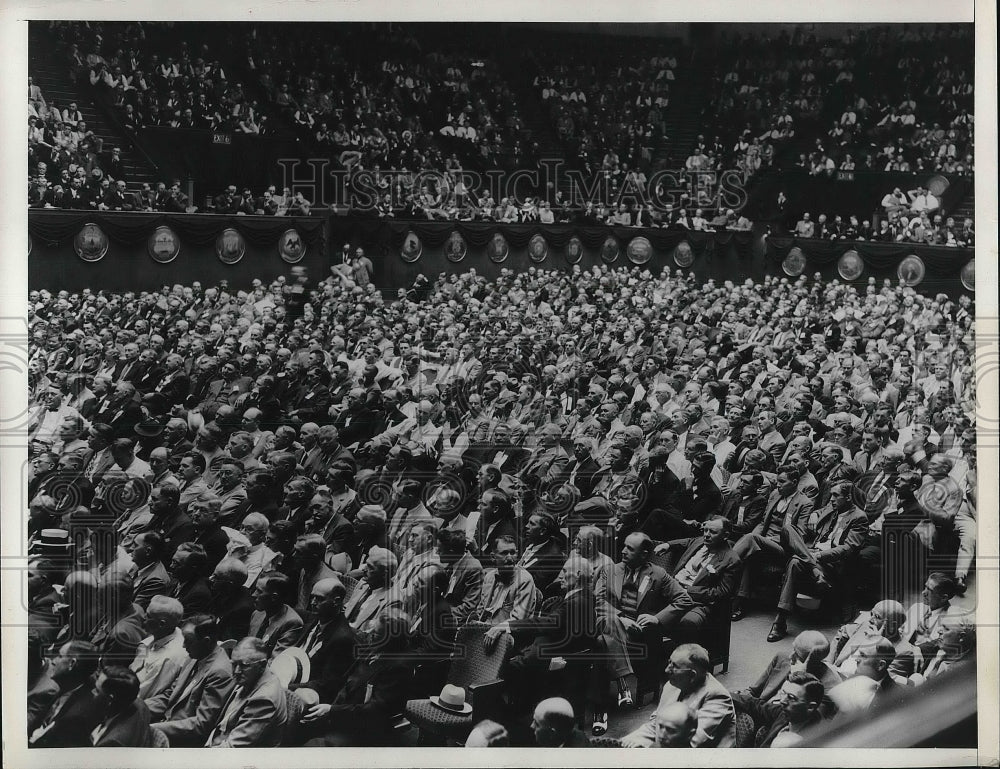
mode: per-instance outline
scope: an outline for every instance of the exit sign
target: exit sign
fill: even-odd
[[[213,133],[213,144],[217,144],[230,145],[232,142],[232,135],[228,133]]]

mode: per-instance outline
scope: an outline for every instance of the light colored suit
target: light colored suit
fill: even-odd
[[[232,666],[226,651],[217,646],[209,655],[201,660],[191,659],[179,673],[168,690],[145,701],[153,716],[154,726],[167,736],[172,747],[202,747],[212,727],[218,720],[222,707],[234,687]]]
[[[685,695],[668,682],[664,685],[657,710],[675,702],[683,702],[697,714],[698,722],[697,729],[691,739],[690,747],[734,747],[736,738],[735,713],[732,699],[727,689],[710,674],[706,674],[705,682],[699,688]],[[624,737],[622,743],[624,747],[652,747],[656,745],[656,730],[653,721],[655,710],[649,721]]]
[[[287,717],[286,690],[270,670],[266,670],[251,691],[245,691],[240,688],[234,688],[222,709],[219,721],[206,742],[205,747],[237,748],[242,747],[273,747],[278,745]]]

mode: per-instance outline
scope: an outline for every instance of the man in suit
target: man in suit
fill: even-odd
[[[232,653],[232,663],[235,685],[220,712],[220,716],[205,743],[205,747],[237,748],[242,747],[274,747],[279,744],[287,717],[286,691],[280,682],[268,669],[270,650],[268,643],[258,637],[248,637],[239,642]]]
[[[525,549],[517,564],[530,574],[536,588],[544,593],[555,579],[564,565],[566,556],[563,536],[560,531],[559,525],[554,517],[545,512],[539,512],[530,516],[525,526]]]
[[[398,565],[398,560],[393,552],[385,548],[376,546],[371,548],[361,570],[363,578],[357,583],[351,598],[343,609],[351,627],[358,633],[359,637],[368,638],[374,629],[381,614],[396,603],[397,597],[392,594],[389,588]]]
[[[893,699],[903,690],[888,672],[896,653],[895,648],[890,640],[883,638],[859,648],[857,652],[857,669],[855,675],[839,684],[829,691],[829,696],[840,713],[848,715],[868,710],[875,702]]]
[[[842,626],[834,637],[829,654],[828,661],[837,667],[838,672],[845,677],[853,675],[857,666],[856,652],[860,647],[870,645],[884,637],[891,641],[896,649],[896,655],[889,666],[889,675],[901,685],[906,686],[909,678],[916,672],[923,660],[922,655],[902,634],[907,614],[902,604],[891,600],[883,600],[875,604],[869,612],[863,612],[853,621]]]
[[[807,629],[794,638],[791,654],[782,652],[774,655],[758,679],[746,689],[731,693],[736,710],[751,713],[754,708],[771,701],[777,696],[790,673],[795,670],[803,670],[822,682],[827,692],[844,678],[827,660],[831,647],[830,643],[821,632]],[[837,709],[827,697],[821,709],[826,716],[832,716]],[[765,724],[757,723],[758,728]]]
[[[335,418],[334,425],[338,431],[341,443],[346,447],[365,444],[375,435],[376,417],[374,412],[367,407],[367,394],[364,388],[356,387],[348,391],[346,408]]]
[[[692,485],[689,493],[680,495],[678,507],[672,510],[657,509],[652,511],[641,528],[652,537],[663,540],[672,540],[696,536],[704,520],[718,511],[722,505],[722,495],[718,487],[712,479],[711,474],[715,467],[715,455],[708,451],[700,451],[692,457]]]
[[[291,580],[286,576],[278,572],[269,572],[259,578],[252,594],[256,609],[251,616],[248,635],[261,639],[268,654],[273,657],[292,644],[301,633],[303,622],[301,617],[286,601],[291,591]]]
[[[688,747],[734,747],[736,734],[734,705],[730,694],[710,673],[711,665],[708,652],[697,644],[683,644],[673,651],[666,668],[667,681],[664,685],[657,711],[674,702],[682,702],[697,713],[698,726]],[[655,744],[656,734],[654,719],[624,737],[622,743],[624,747],[649,747]]]
[[[208,610],[211,599],[211,589],[204,575],[208,570],[209,561],[204,548],[200,545],[185,542],[178,547],[170,562],[169,571],[173,579],[173,587],[170,596],[180,601],[187,615],[203,613]]]
[[[483,581],[483,568],[480,562],[468,552],[465,532],[453,530],[443,530],[438,533],[438,552],[441,563],[449,575],[446,599],[451,606],[455,624],[459,625],[466,621],[471,613],[480,605]]]
[[[539,444],[537,448],[533,450],[526,460],[520,471],[520,478],[539,494],[543,493],[562,472],[570,460],[568,455],[559,443],[562,433],[558,426],[551,424],[546,424],[539,428],[535,434]]]
[[[92,678],[98,667],[99,653],[96,647],[88,641],[73,640],[61,646],[56,657],[50,662],[50,674],[59,687],[60,692],[38,728],[29,736],[29,747],[47,748],[64,747],[86,747],[91,745],[91,733],[100,721],[100,713],[96,706],[96,697],[92,687]]]
[[[344,685],[328,703],[322,702],[309,708],[302,717],[303,728],[309,733],[322,735],[306,741],[306,747],[385,746],[393,743],[393,720],[404,708],[411,686],[414,669],[404,653],[407,641],[408,617],[392,609],[380,615],[372,630],[371,641],[364,652],[348,669]]]
[[[218,719],[222,707],[234,687],[233,670],[228,654],[218,643],[220,636],[217,621],[212,615],[199,614],[191,617],[183,623],[180,629],[184,639],[184,646],[190,658],[167,690],[144,701],[151,714],[154,727],[166,735],[172,747],[200,747],[204,745],[209,732]]]
[[[135,657],[129,666],[139,679],[139,696],[143,699],[149,699],[168,689],[188,658],[183,645],[183,636],[178,626],[182,619],[184,610],[179,601],[163,595],[155,595],[147,608],[144,630],[150,634],[140,642]]]
[[[784,563],[786,559],[786,551],[782,533],[787,526],[803,531],[813,509],[813,501],[797,491],[798,477],[791,468],[786,468],[777,474],[777,487],[769,496],[761,522],[749,533],[741,537],[734,545],[733,550],[743,563],[742,577],[733,606],[732,621],[743,619],[743,602],[750,597],[752,570],[761,558]]]
[[[802,536],[797,528],[786,524],[783,533],[792,555],[786,566],[778,603],[778,610],[767,640],[772,643],[787,635],[786,618],[795,608],[796,597],[804,582],[826,593],[831,587],[831,583],[864,543],[868,525],[867,514],[853,505],[854,484],[845,481],[837,484],[831,490],[830,504],[819,511],[814,531]]]
[[[581,435],[573,439],[573,458],[566,464],[557,480],[560,484],[567,483],[575,486],[581,492],[581,499],[585,499],[591,496],[602,469],[593,457],[594,443],[592,438]]]
[[[298,587],[296,600],[293,608],[301,615],[305,615],[309,609],[313,586],[320,581],[337,576],[337,573],[324,562],[326,551],[326,543],[319,534],[308,534],[299,537],[296,541],[292,555],[293,564],[298,570]]]
[[[93,747],[123,747],[136,748],[153,747],[153,736],[150,729],[150,713],[143,700],[138,697],[140,686],[136,673],[126,667],[113,665],[103,667],[97,677],[94,689],[96,696],[96,708],[103,718],[91,734]]]
[[[103,579],[98,592],[104,612],[103,616],[90,638],[102,656],[102,664],[121,664],[128,665],[134,657],[137,647],[146,634],[143,628],[145,613],[141,606],[133,602],[133,593],[132,582],[127,576],[119,574],[110,574]]]
[[[248,635],[250,619],[254,609],[250,591],[246,584],[248,577],[247,566],[236,557],[226,557],[217,565],[209,580],[210,586],[209,612],[217,618],[218,632],[221,639],[240,639]]]
[[[643,532],[635,532],[625,537],[621,562],[608,569],[598,578],[595,590],[598,606],[599,628],[605,635],[611,657],[607,672],[617,681],[620,705],[630,703],[632,698],[626,680],[633,672],[632,658],[651,661],[656,665],[664,634],[673,631],[682,616],[694,607],[694,602],[681,585],[663,569],[649,562],[653,553],[652,540]],[[606,730],[607,714],[601,708],[594,716],[596,731],[603,733],[599,724]]]
[[[179,463],[180,487],[179,504],[182,510],[186,512],[194,501],[209,490],[208,485],[203,477],[207,464],[203,455],[195,451],[190,451],[182,456]]]
[[[183,403],[189,393],[191,385],[191,379],[183,370],[185,359],[180,355],[173,353],[167,356],[164,362],[164,370],[163,375],[154,385],[153,392],[159,393],[165,400],[169,408]]]
[[[530,573],[522,566],[518,566],[518,546],[513,537],[505,536],[498,540],[490,556],[494,566],[484,571],[480,603],[473,612],[472,618],[495,626],[508,620],[521,620],[532,615],[535,608],[537,595],[536,586]]]
[[[671,571],[674,578],[686,591],[696,605],[681,617],[676,630],[676,637],[683,642],[695,642],[699,637],[701,629],[713,607],[719,602],[728,601],[735,590],[739,576],[740,563],[728,542],[728,520],[720,517],[711,517],[701,524],[701,536],[686,540],[678,540],[670,543],[670,547],[676,547],[682,551]]]
[[[133,601],[146,609],[154,595],[169,595],[173,586],[173,581],[162,562],[162,555],[164,548],[164,542],[161,536],[153,530],[136,535],[131,555],[133,563],[132,577],[133,581]]]
[[[822,722],[822,704],[826,698],[826,686],[814,676],[804,670],[793,670],[786,678],[773,700],[757,704],[748,711],[753,718],[757,729],[764,727],[765,731],[755,742],[755,747],[766,747],[773,748],[792,747],[802,742],[812,729]]]
[[[729,521],[730,538],[734,541],[753,530],[762,520],[768,499],[767,489],[762,473],[752,471],[738,474],[735,489],[726,493],[723,499],[720,515]]]
[[[540,691],[545,689],[544,683],[551,680],[560,666],[553,661],[562,656],[593,650],[597,647],[596,602],[593,591],[593,576],[590,562],[578,555],[573,555],[566,563],[560,578],[565,593],[551,602],[543,615],[508,619],[487,631],[483,641],[488,652],[503,633],[514,635],[515,647],[523,650],[509,661],[505,681],[513,702],[528,703]],[[564,668],[570,676],[578,671]]]
[[[312,586],[309,609],[313,619],[304,627],[300,636],[293,645],[302,649],[311,661],[311,678],[304,683],[291,685],[291,690],[298,687],[311,688],[318,693],[321,701],[331,701],[344,685],[348,671],[355,658],[356,635],[344,615],[345,587],[339,578],[333,577],[318,581]]]

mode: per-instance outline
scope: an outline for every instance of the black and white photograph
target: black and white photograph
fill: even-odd
[[[299,6],[202,18],[161,8],[13,9],[3,33],[23,43],[3,77],[6,197],[0,350],[3,523],[4,741],[11,766],[169,766],[199,748],[207,766],[598,765],[994,765],[997,758],[997,474],[996,9],[965,3],[924,15],[897,5],[856,18],[823,8],[762,12],[621,10],[605,20],[558,5],[559,15],[469,18]],[[19,120],[27,74],[27,148]],[[985,247],[976,292],[976,227]],[[630,748],[685,749],[670,757]]]

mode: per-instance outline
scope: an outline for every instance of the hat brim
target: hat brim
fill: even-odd
[[[291,685],[301,683],[310,680],[311,664],[308,656],[303,649],[296,647],[288,647],[273,659],[270,667],[272,672],[286,688]]]
[[[429,697],[431,704],[448,713],[455,715],[468,715],[472,713],[472,707],[469,703],[465,702],[460,709],[453,707],[441,702],[440,697],[436,695]]]

